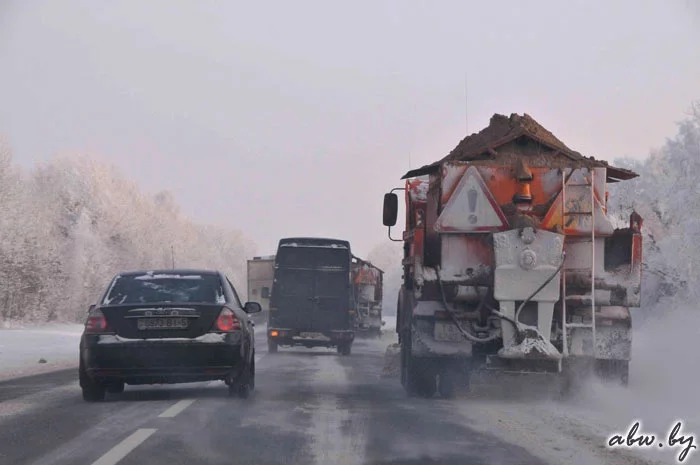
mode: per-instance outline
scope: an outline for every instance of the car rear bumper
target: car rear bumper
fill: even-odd
[[[290,345],[288,346],[301,345],[311,347],[318,346],[331,347],[354,342],[355,332],[351,330],[308,331],[296,329],[268,327],[267,334],[268,340],[276,342],[279,345]],[[315,337],[304,333],[316,333]]]
[[[224,334],[219,338],[214,337],[205,342],[194,340],[126,340],[113,336],[97,336],[85,337],[81,343],[81,361],[86,374],[95,381],[123,380],[129,384],[178,383],[225,379],[238,376],[243,368],[245,359],[239,339],[233,341]]]

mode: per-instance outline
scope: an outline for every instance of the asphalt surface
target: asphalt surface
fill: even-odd
[[[341,357],[334,351],[322,349],[282,349],[276,354],[267,354],[264,333],[258,330],[257,344],[256,389],[248,399],[230,398],[224,382],[155,386],[128,386],[123,394],[111,395],[102,403],[87,403],[82,400],[76,370],[59,371],[0,383],[0,464],[110,465],[205,464],[267,464],[402,465],[543,464],[523,449],[472,429],[454,411],[451,401],[408,398],[397,379],[381,379],[384,352],[392,337],[379,340],[356,340],[351,357]]]

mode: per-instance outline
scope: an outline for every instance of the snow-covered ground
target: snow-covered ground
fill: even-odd
[[[21,376],[36,374],[67,368],[77,367],[80,336],[84,326],[80,324],[60,324],[11,329],[0,329],[0,380]]]

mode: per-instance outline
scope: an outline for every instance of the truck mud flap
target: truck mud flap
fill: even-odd
[[[491,355],[487,357],[485,369],[490,370],[496,370],[508,372],[539,373],[558,373],[562,372],[562,360],[559,358],[508,358]]]

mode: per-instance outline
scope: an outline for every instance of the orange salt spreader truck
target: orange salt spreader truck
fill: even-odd
[[[357,257],[353,255],[351,267],[351,276],[356,310],[354,328],[355,326],[356,335],[361,336],[376,337],[381,336],[381,328],[385,323],[382,319],[383,281],[383,276],[384,272],[370,262]]]
[[[389,239],[404,242],[403,281],[398,298],[396,329],[401,349],[401,383],[411,395],[452,397],[459,388],[467,388],[474,375],[495,373],[504,384],[502,375],[540,375],[564,394],[592,373],[627,384],[632,341],[630,308],[640,306],[642,266],[642,218],[633,211],[625,228],[615,228],[607,214],[608,183],[633,179],[638,175],[573,151],[528,115],[496,115],[485,129],[462,140],[451,153],[439,161],[407,173],[405,186],[384,194],[383,223],[389,227]],[[398,190],[405,190],[405,229],[401,240],[390,236],[398,214]]]

